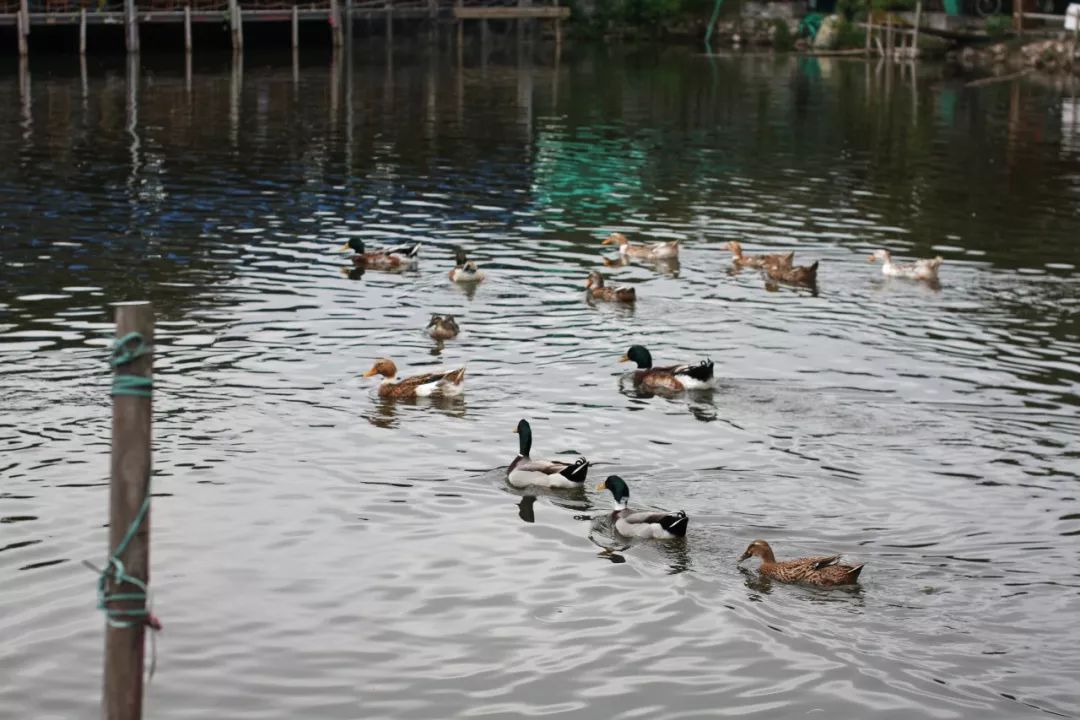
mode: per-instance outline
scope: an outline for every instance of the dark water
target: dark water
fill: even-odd
[[[936,66],[891,71],[848,61],[758,57],[706,59],[683,53],[580,51],[554,66],[549,48],[465,58],[358,47],[353,62],[249,56],[243,69],[198,55],[194,67],[146,57],[141,68],[34,59],[27,77],[5,59],[0,80],[0,715],[24,718],[92,717],[98,711],[102,626],[86,561],[104,557],[109,426],[106,362],[113,300],[153,299],[158,312],[152,579],[164,628],[148,700],[151,718],[745,717],[1008,718],[1080,714],[1080,459],[1078,453],[1080,198],[1080,106],[1075,96],[1040,83],[969,88]],[[636,503],[689,512],[688,539],[601,556],[586,515],[609,507],[599,493],[523,500],[502,483],[520,416],[533,420],[537,455],[582,452],[595,462],[591,480],[616,471],[630,482]],[[633,311],[587,304],[584,275],[600,262],[599,239],[616,227],[638,238],[683,238],[683,263],[674,275],[639,266],[605,271],[638,289]],[[860,592],[829,592],[766,584],[734,563],[748,541],[765,537],[782,556],[838,551],[867,565]],[[620,385],[618,357],[634,341],[650,346],[660,361],[716,360],[716,391],[683,399],[640,398]],[[458,403],[380,403],[360,375],[382,353],[410,370],[468,362],[467,393]],[[819,292],[766,287],[755,273],[728,274],[727,238],[821,260]],[[332,249],[352,235],[376,244],[423,241],[419,272],[346,278]],[[904,256],[944,255],[941,289],[883,280],[865,256],[879,246]],[[491,276],[473,295],[448,284],[453,245],[467,246]],[[459,314],[463,335],[439,349],[420,330],[432,310]]]

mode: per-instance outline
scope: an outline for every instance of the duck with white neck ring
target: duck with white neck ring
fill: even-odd
[[[507,470],[507,481],[516,488],[538,487],[568,489],[583,489],[588,470],[589,462],[582,456],[572,463],[553,460],[535,459],[530,456],[532,441],[532,433],[531,426],[527,420],[521,419],[514,430],[519,436],[519,453]]]
[[[888,277],[896,277],[934,282],[938,280],[938,270],[944,259],[940,256],[927,259],[916,259],[912,263],[902,264],[893,262],[889,251],[884,249],[877,249],[868,257],[868,262],[882,261],[882,274]]]
[[[612,475],[595,487],[597,491],[609,490],[612,494],[614,502],[613,515],[615,529],[618,534],[627,537],[659,539],[672,539],[685,537],[688,524],[688,518],[685,512],[637,511],[629,509],[629,489],[627,483],[618,475]]]

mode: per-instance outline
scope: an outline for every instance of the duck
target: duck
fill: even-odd
[[[794,251],[784,253],[749,255],[743,254],[741,243],[733,240],[720,245],[721,249],[729,249],[732,253],[732,262],[737,267],[763,268],[772,265],[790,268],[793,262]]]
[[[339,248],[339,252],[353,252],[352,261],[357,268],[361,268],[392,271],[398,271],[412,269],[417,266],[421,243],[417,243],[411,246],[405,245],[389,248],[367,251],[364,242],[359,238],[354,237]]]
[[[882,261],[882,274],[891,277],[898,277],[917,280],[936,281],[938,277],[938,270],[944,259],[940,256],[927,259],[917,259],[908,264],[893,264],[890,251],[883,249],[877,249],[868,257],[868,262]]]
[[[454,317],[448,314],[444,316],[436,314],[432,314],[431,319],[426,327],[426,331],[428,335],[437,340],[445,340],[455,338],[459,333],[459,327]]]
[[[609,287],[605,286],[603,277],[598,271],[591,271],[588,276],[586,287],[590,298],[598,300],[623,302],[628,303],[636,302],[636,292],[634,288],[629,286]]]
[[[740,563],[754,555],[762,560],[758,571],[763,575],[781,582],[794,583],[802,583],[821,586],[830,586],[851,585],[856,583],[864,565],[847,565],[839,563],[840,555],[809,557],[777,562],[769,544],[763,540],[753,540],[739,559]]]
[[[635,259],[658,260],[677,258],[679,253],[679,240],[652,243],[647,245],[635,245],[630,243],[626,236],[618,232],[613,232],[601,243],[605,245],[618,244],[620,255]]]
[[[384,376],[378,389],[378,396],[386,398],[408,398],[436,396],[448,397],[460,394],[463,390],[465,367],[447,371],[438,371],[397,379],[397,367],[390,358],[377,358],[371,369],[364,373],[363,377],[367,378],[379,375]]]
[[[469,260],[464,250],[458,247],[455,251],[455,267],[449,271],[449,277],[452,282],[465,284],[470,283],[480,283],[485,277],[483,272],[479,270],[475,261]]]
[[[770,279],[791,284],[810,286],[815,286],[816,284],[819,261],[815,261],[809,266],[795,266],[789,265],[785,267],[777,264],[768,264],[764,266],[765,272]]]
[[[634,345],[620,358],[619,362],[634,362],[638,368],[634,373],[634,384],[676,391],[710,387],[713,376],[714,364],[709,358],[696,365],[687,364],[653,368],[651,353],[642,345]]]
[[[688,517],[684,511],[673,512],[653,511],[637,511],[629,509],[629,489],[627,484],[619,475],[612,475],[596,486],[596,491],[610,490],[614,500],[613,519],[616,532],[625,537],[631,537],[661,539],[671,539],[685,537],[688,524]]]
[[[583,488],[588,471],[589,463],[586,458],[580,457],[572,463],[531,458],[532,433],[530,423],[525,419],[521,419],[513,431],[519,435],[519,453],[507,469],[507,481],[516,488],[537,487],[570,489]]]

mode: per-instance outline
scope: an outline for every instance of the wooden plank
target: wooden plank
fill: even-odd
[[[152,404],[151,398],[117,394],[113,399],[110,501],[109,516],[109,548],[110,558],[118,548],[139,513],[149,489],[151,466],[151,438]],[[142,713],[145,623],[139,622],[137,614],[119,618],[127,625],[107,624],[106,631],[103,713],[105,720],[138,720]],[[116,374],[152,377],[153,307],[147,302],[116,304],[116,332],[119,339],[135,331],[141,335],[147,352],[128,363],[115,367]],[[148,510],[137,531],[130,540],[121,558],[125,573],[144,583],[149,583],[149,536],[150,518]],[[117,600],[108,604],[111,610],[141,611],[146,605],[141,600]],[[105,589],[108,594],[131,594],[134,587],[110,580]]]
[[[507,7],[454,7],[453,12],[456,19],[522,19],[526,18],[549,19],[567,19],[570,15],[570,9],[563,7],[522,7],[511,6]]]

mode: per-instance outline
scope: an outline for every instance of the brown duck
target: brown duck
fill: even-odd
[[[819,261],[814,261],[810,266],[794,266],[782,267],[778,265],[764,265],[765,273],[770,279],[791,284],[810,286],[816,285],[816,279]]]
[[[411,246],[402,246],[368,251],[361,239],[354,237],[337,249],[341,252],[354,252],[351,259],[355,267],[360,268],[390,271],[400,271],[414,269],[418,265],[417,257],[422,244],[418,243]]]
[[[863,567],[862,563],[856,566],[839,564],[840,555],[809,557],[777,562],[769,544],[763,540],[754,540],[737,562],[741,562],[753,556],[761,558],[759,572],[765,576],[781,582],[794,583],[802,583],[823,586],[850,585],[856,583]]]
[[[437,395],[446,397],[460,394],[463,390],[465,367],[450,371],[441,371],[412,376],[398,380],[396,364],[388,358],[378,358],[372,368],[363,375],[366,378],[381,374],[383,378],[378,390],[378,396],[388,398],[403,398],[426,397]]]
[[[611,288],[605,286],[603,277],[598,271],[591,271],[588,276],[586,287],[588,291],[589,297],[598,300],[624,302],[629,303],[636,301],[636,292],[634,288],[627,286],[623,286]]]
[[[459,327],[454,317],[450,315],[441,316],[437,314],[433,314],[426,328],[426,332],[434,339],[439,340],[445,340],[455,338],[459,333]]]
[[[721,249],[729,249],[733,255],[732,262],[736,267],[765,268],[772,265],[784,268],[791,268],[793,260],[794,251],[782,254],[769,254],[749,255],[743,254],[741,243],[737,241],[730,241],[721,245]]]

